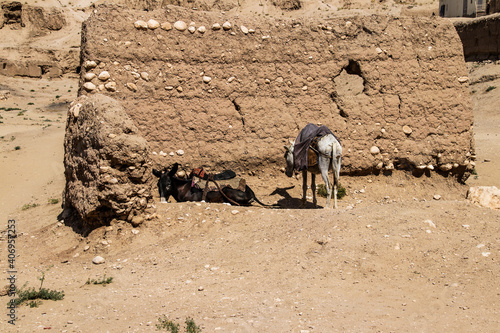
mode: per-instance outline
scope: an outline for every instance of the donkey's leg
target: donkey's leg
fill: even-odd
[[[313,202],[314,206],[317,206],[316,190],[315,177],[316,175],[313,173],[311,173],[311,188],[313,196]]]
[[[337,206],[337,201],[338,187],[336,182],[334,185],[334,207],[335,209],[339,208]]]
[[[322,178],[325,184],[325,185],[327,192],[327,197],[326,204],[325,208],[330,208],[331,194],[332,190],[331,185],[329,182],[328,172],[329,168],[329,160],[326,160],[320,159],[319,164],[319,166],[321,173]]]
[[[302,171],[303,183],[303,190],[302,205],[305,205],[306,201],[307,187],[307,171],[305,170]]]

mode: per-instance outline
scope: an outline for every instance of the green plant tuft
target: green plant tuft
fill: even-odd
[[[489,86],[486,90],[486,92],[492,91],[493,90],[497,88],[494,86]]]
[[[41,282],[38,290],[35,290],[35,288],[31,288],[25,289],[26,284],[20,289],[15,289],[18,296],[14,301],[15,306],[19,306],[25,302],[30,301],[28,304],[31,308],[36,307],[41,304],[41,300],[62,300],[64,297],[64,291],[48,290],[50,289],[43,288],[43,283],[45,279],[45,275],[52,266],[51,266],[42,272],[42,276],[38,278]]]
[[[163,318],[159,318],[158,320],[159,322],[156,326],[158,330],[166,330],[169,332],[174,333],[178,333],[180,328],[180,325],[170,320],[164,316]]]
[[[39,204],[35,203],[29,203],[31,204],[26,204],[21,207],[22,210],[24,211],[29,209],[32,208],[39,206]]]
[[[201,332],[201,328],[195,324],[194,320],[190,317],[188,317],[185,322],[186,326],[186,332],[189,333],[197,333]]]
[[[159,323],[156,326],[157,330],[166,330],[169,332],[174,333],[178,333],[180,329],[180,324],[174,322],[174,321],[170,320],[165,316],[161,317],[163,318],[158,318]],[[200,327],[196,325],[194,320],[190,317],[187,317],[185,321],[185,332],[188,333],[199,333],[202,331]]]
[[[327,194],[326,185],[322,184],[318,184],[317,187],[317,194],[322,197],[327,197]],[[339,183],[337,191],[337,199],[342,199],[346,194],[347,193],[345,188]]]
[[[112,283],[113,279],[113,277],[108,277],[107,279],[105,274],[101,279],[92,279],[91,281],[90,277],[86,282],[87,285],[93,284],[98,285],[106,285]]]

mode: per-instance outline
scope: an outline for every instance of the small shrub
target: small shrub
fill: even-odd
[[[0,110],[7,111],[17,111],[22,109],[19,108],[11,108],[1,107]]]
[[[51,290],[44,288],[40,288],[38,291],[33,288],[29,288],[25,290],[23,289],[16,291],[19,297],[14,300],[14,302],[17,306],[27,301],[32,301],[27,304],[31,307],[36,307],[42,302],[39,300],[62,300],[64,297],[64,291],[59,291]],[[35,306],[33,304],[36,300],[38,304]]]
[[[31,308],[38,307],[41,303],[41,301],[37,300],[32,300],[34,301],[30,301],[28,304],[29,307]]]
[[[318,184],[317,187],[317,194],[322,197],[327,197],[327,194],[326,185],[322,184]],[[346,194],[346,189],[339,183],[337,191],[337,199],[342,199]]]
[[[156,326],[158,330],[166,330],[169,332],[174,333],[178,333],[179,331],[180,325],[170,320],[169,320],[164,316],[163,318],[159,318],[158,321],[160,322]]]
[[[486,92],[492,91],[493,90],[497,88],[494,86],[489,86],[486,90]]]
[[[41,282],[38,291],[33,288],[24,289],[26,284],[17,291],[18,298],[14,299],[14,305],[18,306],[25,302],[30,301],[28,304],[31,308],[36,307],[41,304],[41,300],[62,300],[64,297],[64,292],[62,291],[48,290],[50,289],[43,288],[43,283],[45,279],[45,275],[52,266],[51,266],[42,272],[42,276],[38,278]]]
[[[194,320],[192,318],[188,317],[185,322],[186,326],[186,332],[189,333],[197,333],[201,332],[201,328],[195,324]]]
[[[49,200],[48,198],[48,203],[51,204],[57,204],[59,203],[59,199],[55,198],[50,198]]]
[[[19,146],[15,146],[14,148],[15,150],[19,150],[22,148]]]
[[[32,208],[39,206],[39,204],[35,203],[29,203],[31,204],[26,204],[21,207],[22,210],[24,211],[29,209]]]
[[[87,285],[93,284],[98,285],[105,285],[109,284],[113,281],[113,277],[108,277],[107,279],[105,274],[101,279],[96,279],[98,280],[92,279],[91,281],[90,277],[86,282]]]
[[[159,323],[156,326],[157,330],[166,330],[169,332],[174,333],[178,333],[180,329],[180,325],[170,320],[165,316],[162,317],[164,318],[158,318]],[[185,332],[188,333],[199,333],[201,332],[201,328],[195,324],[194,320],[190,317],[187,317],[185,321]]]

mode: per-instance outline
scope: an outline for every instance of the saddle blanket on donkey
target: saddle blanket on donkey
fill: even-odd
[[[319,139],[326,135],[331,134],[340,142],[330,129],[324,125],[320,126],[310,123],[309,122],[301,131],[295,140],[293,153],[294,157],[294,164],[297,171],[307,170],[308,168],[316,165],[318,156],[317,153],[317,143]]]

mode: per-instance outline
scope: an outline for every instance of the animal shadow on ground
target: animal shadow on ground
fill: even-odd
[[[316,206],[311,202],[307,202],[302,206],[302,199],[298,198],[293,198],[288,192],[288,190],[292,189],[296,186],[290,186],[292,187],[280,188],[277,187],[270,195],[279,195],[284,198],[278,200],[277,203],[280,208],[287,209],[318,209],[323,208],[320,206]]]

